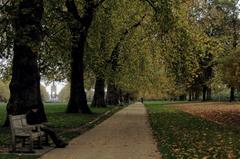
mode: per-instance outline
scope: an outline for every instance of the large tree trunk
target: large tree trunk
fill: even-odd
[[[39,109],[38,113],[40,113],[42,123],[47,121],[40,93],[40,76],[38,64],[38,49],[40,48],[40,44],[42,40],[42,32],[41,21],[43,13],[43,0],[37,0],[34,1],[30,0],[21,0],[18,7],[15,21],[14,26],[15,31],[14,46],[14,54],[12,66],[12,78],[10,84],[10,97],[9,101],[7,105],[7,115],[12,114],[25,114],[30,110],[32,106],[37,106]],[[3,126],[8,126],[9,124],[8,118]]]
[[[83,37],[79,35],[80,36],[76,36],[79,38],[78,46],[74,45],[74,39],[73,41],[72,54],[71,52],[72,57],[71,68],[71,79],[70,96],[67,109],[66,112],[69,113],[80,113],[78,112],[85,113],[91,113],[91,111],[88,106],[87,102],[86,93],[84,89],[84,79],[83,60],[83,54],[84,50]],[[73,31],[72,29],[72,35],[79,34]]]
[[[108,105],[118,105],[119,103],[119,91],[115,84],[114,83],[110,81],[108,85],[107,94],[106,101]]]
[[[91,106],[94,107],[106,107],[105,98],[105,80],[99,77],[96,77],[95,90],[93,100]]]
[[[235,100],[235,89],[236,88],[232,87],[230,89],[230,102],[236,101]]]
[[[70,98],[68,104],[68,106],[66,112],[69,113],[80,113],[78,112],[87,113],[91,113],[91,111],[88,106],[87,104],[87,100],[86,95],[84,88],[84,65],[83,61],[84,55],[84,50],[87,37],[87,33],[92,21],[95,9],[94,5],[93,0],[86,0],[85,3],[84,13],[80,16],[76,5],[74,0],[66,0],[66,6],[71,19],[69,22],[69,27],[71,32],[72,38],[72,51],[71,56],[72,54],[71,73],[71,81]]]

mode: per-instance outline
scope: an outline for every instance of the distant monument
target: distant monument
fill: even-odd
[[[51,88],[51,101],[57,101],[57,88],[55,82],[53,81]]]

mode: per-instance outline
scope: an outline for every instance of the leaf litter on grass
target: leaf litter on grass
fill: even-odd
[[[159,142],[159,149],[162,154],[163,159],[174,158],[194,158],[198,159],[204,158],[215,159],[234,159],[239,157],[240,142],[239,141],[240,136],[238,130],[226,127],[221,124],[216,123],[208,120],[213,120],[213,118],[206,120],[206,117],[202,116],[201,115],[209,112],[210,108],[206,107],[201,108],[201,107],[198,103],[198,107],[193,108],[189,105],[184,105],[184,110],[182,105],[164,106],[158,106],[148,107],[150,115],[151,123],[156,135]],[[211,108],[212,110],[216,111],[220,111],[222,106],[220,108],[218,105],[218,109]],[[223,107],[224,112],[227,112],[228,108]],[[172,111],[166,111],[166,109],[170,109]],[[177,110],[171,108],[176,108],[182,111]],[[182,112],[186,110],[189,113]],[[207,108],[207,111],[203,110]],[[154,110],[154,113],[150,112]]]
[[[183,111],[191,114],[199,116],[212,121],[226,125],[240,128],[240,103],[238,102],[231,103],[225,102],[202,102],[200,103],[192,103],[176,104],[172,105],[172,107]]]

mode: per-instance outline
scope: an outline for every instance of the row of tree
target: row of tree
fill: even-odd
[[[84,66],[84,60],[86,56],[88,48],[91,49],[88,37],[91,36],[91,27],[95,25],[98,27],[99,17],[106,18],[117,15],[104,13],[107,12],[114,12],[113,7],[117,8],[117,5],[127,6],[124,1],[118,3],[103,0],[97,1],[92,0],[78,1],[70,0],[55,2],[56,1],[30,0],[22,0],[18,1],[3,1],[1,7],[1,45],[2,50],[1,55],[2,59],[13,61],[4,63],[13,63],[5,66],[11,66],[10,98],[7,107],[8,114],[21,114],[25,113],[30,109],[32,105],[38,105],[43,122],[46,118],[40,93],[40,70],[43,76],[62,79],[68,78],[71,84],[70,93],[70,97],[67,109],[67,113],[91,113],[87,104],[86,95],[84,89],[84,70],[91,69],[89,72],[96,75],[96,88],[94,100],[97,106],[102,97],[102,92],[97,90],[102,89],[104,77],[100,72],[104,70],[95,72],[93,68]],[[136,11],[128,7],[132,19],[129,21],[130,29],[127,25],[122,24],[122,28],[118,30],[127,36],[133,27],[140,25],[144,18],[141,14],[136,16]],[[118,63],[117,53],[122,41],[125,37],[121,35],[120,39],[116,35],[115,43],[113,47],[114,51],[110,49],[110,56],[103,65],[105,67]],[[132,2],[130,3],[145,6],[140,2]],[[7,68],[1,73],[4,75],[5,71],[7,76]],[[123,18],[119,23],[127,21]],[[104,48],[104,42],[99,46]],[[97,59],[96,66],[101,59]],[[100,15],[102,14],[107,14],[106,17]],[[94,35],[95,29],[92,29]],[[56,51],[62,52],[56,54]],[[112,79],[112,85],[115,85]],[[111,21],[114,19],[106,19]]]
[[[132,94],[140,96],[154,96],[174,99],[178,97],[185,100],[188,95],[189,100],[198,99],[201,94],[203,100],[210,99],[213,91],[227,85],[231,90],[231,100],[234,100],[234,92],[239,86],[239,27],[239,11],[238,0],[215,0],[207,1],[191,0],[187,1],[181,0],[121,0],[117,1],[111,0],[61,0],[57,1],[53,0],[24,0],[14,1],[2,0],[0,4],[0,50],[1,78],[8,80],[11,76],[10,89],[10,97],[7,108],[8,114],[19,114],[26,113],[32,105],[38,105],[42,116],[42,121],[46,120],[44,109],[40,93],[40,77],[46,80],[68,80],[70,84],[69,100],[66,112],[71,113],[92,113],[87,104],[86,89],[95,88],[92,106],[106,106],[106,104],[117,105],[121,99],[128,101]],[[106,96],[104,89],[107,84],[108,91]]]

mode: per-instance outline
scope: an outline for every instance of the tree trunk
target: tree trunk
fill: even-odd
[[[129,93],[125,92],[123,96],[123,99],[125,104],[129,104],[130,100],[130,98],[128,97],[130,97]]]
[[[202,101],[206,101],[206,96],[207,90],[207,86],[204,85],[203,87],[203,91],[202,94],[203,92],[202,97]]]
[[[42,123],[47,121],[41,97],[40,90],[40,74],[37,59],[38,61],[38,49],[40,48],[40,44],[42,40],[42,32],[41,21],[43,13],[43,0],[37,0],[34,1],[30,0],[21,0],[18,7],[15,21],[14,26],[15,31],[14,46],[14,54],[12,66],[12,77],[9,88],[10,88],[10,97],[9,101],[7,105],[7,115],[14,114],[25,114],[30,110],[32,106],[38,106],[40,115]],[[6,119],[4,126],[8,126],[10,122]]]
[[[66,112],[69,113],[91,113],[91,111],[88,106],[87,103],[86,93],[84,89],[84,65],[83,61],[84,55],[84,50],[87,37],[87,33],[90,26],[93,18],[93,14],[95,10],[96,9],[92,6],[94,5],[92,0],[88,0],[85,5],[84,12],[82,16],[78,13],[78,10],[74,0],[68,0],[66,1],[66,5],[69,14],[72,19],[69,22],[69,27],[71,32],[72,40],[72,50],[71,54],[72,58],[71,67],[71,81],[70,98],[68,104],[68,106]]]
[[[195,100],[197,100],[197,102],[200,98],[200,91],[198,89],[196,92]]]
[[[189,90],[189,97],[188,101],[192,101],[192,92],[193,91]]]
[[[105,98],[105,80],[101,78],[97,77],[96,80],[95,86],[95,90],[93,100],[91,106],[94,107],[106,107]]]
[[[180,96],[179,97],[180,102],[181,101],[185,101],[186,99],[186,95],[182,95]]]
[[[236,101],[235,100],[235,89],[236,88],[232,87],[230,89],[230,102]]]
[[[238,22],[237,24],[238,20],[235,18],[234,18],[232,23],[233,31],[233,51],[236,50],[238,43],[238,34],[237,30],[238,24],[237,26]],[[236,101],[235,100],[235,88],[231,86],[230,95],[230,102]],[[234,13],[235,15],[235,11],[236,11],[235,9]]]
[[[123,103],[124,101],[123,96],[123,92],[120,88],[119,91],[119,99],[120,105],[124,105]]]
[[[116,86],[113,82],[110,81],[108,85],[107,94],[106,101],[108,105],[118,105],[119,103],[119,92]]]
[[[83,70],[84,65],[83,62],[85,39],[86,34],[84,34],[78,33],[78,30],[74,28],[75,29],[71,29],[72,37],[73,35],[72,44],[73,44],[72,48],[71,57],[72,55],[71,70],[71,79],[70,96],[66,113],[80,113],[78,112],[85,113],[91,113],[91,111],[88,106],[87,102],[86,93],[84,89],[84,68]],[[76,40],[78,41],[77,45],[73,45],[76,44]],[[77,38],[79,39],[74,39]]]
[[[193,96],[194,101],[198,101],[200,96],[199,91],[197,89],[194,93],[194,98]]]
[[[207,90],[207,100],[211,100],[212,98],[212,90],[213,89],[209,88]]]

